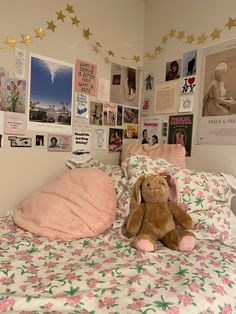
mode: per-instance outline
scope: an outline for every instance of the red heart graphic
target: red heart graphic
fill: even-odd
[[[191,86],[195,81],[195,77],[192,77],[188,79],[188,82]]]

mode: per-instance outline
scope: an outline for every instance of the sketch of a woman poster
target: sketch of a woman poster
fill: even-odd
[[[226,74],[228,69],[228,64],[224,61],[217,64],[214,70],[213,75],[213,79],[207,89],[204,95],[203,101],[203,105],[202,116],[222,116],[231,114],[231,107],[236,105],[236,101],[231,96],[227,95],[227,91],[225,87],[224,80]]]

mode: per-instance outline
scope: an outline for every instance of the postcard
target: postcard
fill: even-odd
[[[87,119],[89,115],[89,96],[85,94],[79,93],[75,93],[75,116],[81,118],[85,118]]]
[[[57,152],[70,152],[72,149],[72,136],[68,135],[49,134],[48,137],[48,151]]]

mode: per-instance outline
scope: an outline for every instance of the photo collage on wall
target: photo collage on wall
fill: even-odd
[[[168,61],[165,68],[164,79],[156,79],[156,74],[152,72],[147,72],[143,73],[143,97],[141,110],[140,137],[139,142],[152,145],[159,144],[180,144],[184,146],[186,150],[186,156],[191,156],[193,119],[194,97],[197,85],[196,75],[197,63],[197,49],[183,54],[183,57],[175,60]]]
[[[124,141],[139,138],[139,114],[138,103],[140,71],[123,65],[112,63],[110,67],[111,74],[110,79],[97,78],[97,65],[80,59],[75,60],[74,64],[37,54],[29,53],[29,72],[25,74],[26,64],[26,51],[17,47],[15,54],[15,66],[14,77],[10,76],[8,69],[4,67],[0,67],[0,147],[2,147],[4,135],[8,136],[9,147],[33,147],[37,149],[45,149],[49,152],[71,152],[76,155],[90,153],[91,149],[98,149],[113,152],[121,151]],[[27,137],[28,130],[36,135]]]

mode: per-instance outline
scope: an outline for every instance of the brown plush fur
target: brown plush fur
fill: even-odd
[[[171,202],[168,202],[169,188],[164,176],[158,175],[147,175],[149,176],[139,178],[134,186],[131,202],[131,211],[126,223],[126,230],[130,236],[136,236],[132,243],[135,248],[139,240],[146,239],[153,244],[153,250],[157,250],[157,241],[159,240],[168,247],[175,250],[179,250],[179,246],[182,239],[186,236],[194,237],[193,233],[189,231],[183,230],[184,229],[191,229],[193,226],[193,222],[190,216],[180,207],[176,204]],[[177,230],[175,221],[183,228],[182,230]],[[144,202],[142,203],[140,198],[143,198]],[[141,190],[141,196],[140,193],[140,188]]]

